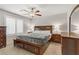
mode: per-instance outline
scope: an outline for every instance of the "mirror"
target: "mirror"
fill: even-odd
[[[71,33],[72,33],[75,34],[73,33],[79,34],[79,6],[73,13],[71,17]]]
[[[79,5],[77,5],[72,11],[69,18],[69,34],[76,34],[74,33],[79,34]]]

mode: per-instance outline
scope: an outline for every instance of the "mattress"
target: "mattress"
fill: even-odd
[[[19,39],[29,42],[36,44],[41,44],[39,45],[47,43],[49,38],[49,35],[47,35],[36,33],[28,33],[30,34],[25,34],[17,35],[17,37],[15,38]]]

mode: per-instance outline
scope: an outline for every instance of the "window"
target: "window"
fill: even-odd
[[[6,20],[7,31],[6,29],[7,33],[8,34],[14,34],[15,32],[15,21],[12,17],[8,17],[7,15]]]
[[[22,20],[8,16],[6,17],[6,21],[7,31],[6,29],[8,35],[9,34],[14,34],[17,33],[15,34],[19,33],[23,33],[23,20]]]
[[[23,33],[23,20],[17,20],[17,33]]]

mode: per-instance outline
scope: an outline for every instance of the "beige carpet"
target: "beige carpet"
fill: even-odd
[[[10,37],[8,40],[7,38],[7,44],[6,48],[4,48],[0,49],[0,55],[34,55],[34,54],[30,52],[23,49],[19,48],[13,46],[13,41]],[[51,42],[49,46],[45,52],[44,55],[61,55],[61,44],[53,42]]]

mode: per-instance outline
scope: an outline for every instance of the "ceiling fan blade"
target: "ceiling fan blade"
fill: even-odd
[[[35,14],[35,15],[39,16],[43,16],[40,14]]]
[[[41,11],[37,10],[36,9],[35,13],[39,13]]]

